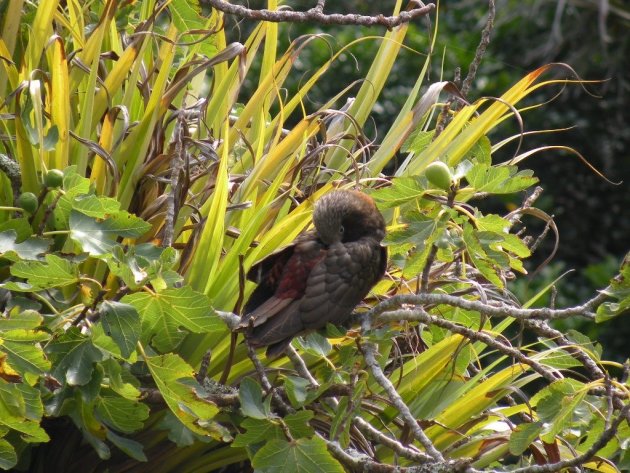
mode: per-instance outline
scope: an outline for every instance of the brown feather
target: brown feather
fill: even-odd
[[[387,252],[380,244],[385,232],[384,220],[369,196],[356,191],[335,191],[325,196],[317,203],[314,216],[316,230],[304,233],[291,245],[269,256],[252,267],[247,276],[259,284],[247,302],[238,331],[245,331],[248,341],[255,347],[267,346],[267,357],[276,356],[284,351],[293,337],[309,331],[323,328],[327,323],[338,324],[343,323],[383,274],[386,266]]]

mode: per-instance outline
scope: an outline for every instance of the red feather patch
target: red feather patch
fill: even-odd
[[[306,288],[309,275],[313,268],[321,261],[325,258],[326,250],[322,249],[315,255],[310,255],[310,258],[305,258],[306,255],[294,254],[284,267],[282,274],[282,278],[279,283],[275,296],[282,299],[299,299],[304,295]]]

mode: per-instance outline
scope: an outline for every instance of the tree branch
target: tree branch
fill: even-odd
[[[551,473],[560,471],[566,468],[582,465],[589,460],[615,436],[621,423],[630,413],[630,404],[627,404],[621,411],[619,416],[615,418],[610,427],[603,432],[587,451],[571,459],[543,465],[534,465],[511,470],[511,473]]]
[[[376,345],[370,342],[362,342],[361,346],[366,364],[377,382],[385,391],[389,399],[399,412],[404,421],[405,425],[410,429],[414,436],[422,445],[430,456],[437,462],[444,462],[444,458],[424,432],[406,404],[402,399],[389,379],[386,377],[376,359]]]
[[[476,50],[475,56],[469,67],[467,75],[462,84],[461,91],[462,95],[466,96],[470,90],[473,81],[476,75],[479,66],[487,48],[490,42],[490,38],[494,25],[494,21],[496,10],[494,0],[489,0],[489,8],[488,15],[485,26],[483,30],[480,42]]]
[[[594,319],[595,315],[593,310],[609,297],[603,291],[582,305],[561,309],[540,308],[532,309],[524,309],[501,303],[485,303],[445,294],[430,294],[422,293],[414,295],[403,294],[394,296],[382,302],[368,312],[364,316],[372,319],[384,313],[405,305],[436,305],[443,304],[467,310],[477,311],[488,316],[503,317],[507,316],[522,320],[535,319],[551,320],[567,318],[573,316],[579,316]]]
[[[234,5],[222,0],[207,0],[207,3],[217,10],[246,19],[253,20],[275,22],[308,23],[315,23],[331,25],[349,25],[368,26],[381,25],[390,29],[428,14],[436,7],[431,3],[424,6],[401,12],[395,16],[385,16],[381,14],[373,16],[369,16],[354,14],[323,14],[324,1],[318,1],[317,6],[306,11],[272,10],[263,9],[257,10],[251,9],[238,5]]]
[[[527,357],[520,351],[496,340],[494,336],[482,331],[478,331],[429,314],[421,308],[414,309],[404,309],[388,312],[380,315],[378,319],[382,321],[396,321],[400,320],[417,321],[438,326],[452,332],[462,335],[470,340],[476,340],[496,349],[500,352],[515,359],[519,362],[529,366],[549,382],[551,383],[561,378],[553,372],[537,362]]]
[[[352,421],[355,426],[368,437],[377,442],[389,448],[399,455],[419,463],[426,463],[434,461],[431,457],[422,452],[409,448],[398,441],[388,436],[374,427],[374,426],[361,417],[356,416]]]

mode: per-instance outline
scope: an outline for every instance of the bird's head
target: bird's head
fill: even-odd
[[[338,190],[326,194],[316,202],[313,217],[314,224],[321,240],[327,244],[355,241],[365,237],[371,237],[380,242],[385,237],[385,223],[372,198],[362,192],[351,190]]]

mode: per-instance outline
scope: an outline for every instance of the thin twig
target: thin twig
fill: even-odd
[[[399,412],[405,424],[425,449],[428,454],[437,462],[444,462],[444,458],[424,432],[420,425],[391,382],[384,374],[376,358],[376,354],[377,350],[375,344],[368,342],[362,342],[361,346],[366,364],[375,380],[385,391],[389,399]]]
[[[292,362],[296,370],[300,376],[307,380],[312,387],[319,387],[319,383],[312,375],[308,369],[304,361],[292,345],[289,345],[285,352],[285,353]]]
[[[584,366],[589,373],[592,380],[602,379],[605,378],[605,374],[599,367],[596,362],[591,359],[585,352],[576,347],[575,343],[570,341],[563,333],[551,327],[544,320],[523,320],[525,327],[531,330],[535,333],[543,336],[554,341]]]
[[[432,138],[433,142],[440,135],[452,119],[451,108],[455,99],[454,97],[450,97],[446,102],[442,108],[438,117],[436,125],[434,134]],[[453,82],[458,88],[461,81],[460,73],[461,75],[461,70],[459,67],[455,67]]]
[[[387,322],[400,320],[413,321],[417,321],[437,326],[462,335],[470,340],[476,340],[496,349],[500,352],[513,358],[519,362],[527,365],[551,383],[561,378],[553,372],[549,370],[539,363],[526,356],[520,351],[505,344],[498,341],[496,338],[483,331],[477,331],[457,324],[448,320],[431,315],[420,308],[410,310],[404,309],[388,312],[380,315],[378,320]]]
[[[385,464],[374,461],[366,455],[358,452],[350,452],[343,449],[337,442],[333,442],[318,434],[321,439],[325,441],[328,449],[333,456],[352,471],[366,473],[455,473],[473,471],[469,469],[466,461],[444,461],[406,467]]]
[[[295,411],[292,407],[285,402],[270,382],[266,374],[264,367],[256,355],[255,350],[246,339],[245,343],[247,347],[248,354],[257,372],[262,385],[266,392],[270,394],[277,405],[286,413],[294,413]]]
[[[368,437],[377,442],[389,448],[400,456],[419,463],[433,462],[432,458],[424,453],[405,446],[395,439],[388,436],[374,427],[368,422],[362,418],[357,416],[352,421],[355,426]]]
[[[551,228],[551,221],[547,221],[547,222],[543,230],[536,240],[531,244],[530,249],[532,253],[536,251],[541,243],[543,242]]]
[[[369,16],[354,14],[323,14],[324,2],[318,2],[317,6],[307,11],[273,10],[262,9],[258,10],[247,8],[243,6],[231,4],[221,0],[207,0],[208,4],[214,8],[228,14],[251,20],[275,22],[307,23],[308,22],[331,25],[355,25],[366,26],[381,25],[391,29],[402,24],[410,22],[416,18],[428,15],[436,6],[431,3],[419,8],[415,8],[408,11],[401,11],[397,16],[385,16],[381,14],[373,16]]]
[[[532,192],[524,201],[519,210],[527,209],[532,207],[536,200],[539,198],[543,191],[543,187],[537,186]],[[507,220],[513,225],[520,221],[520,214],[517,210],[516,212],[511,212],[511,216]]]
[[[211,361],[212,351],[209,349],[204,355],[201,361],[199,369],[195,377],[198,383],[202,384],[203,380],[206,378],[210,362]]]
[[[462,84],[461,92],[463,96],[467,96],[478,69],[486,50],[490,42],[490,36],[493,29],[496,10],[494,0],[488,0],[489,7],[488,16],[482,34],[480,42],[476,50],[474,58],[469,67],[468,73]]]
[[[180,194],[179,181],[184,162],[183,155],[186,151],[183,145],[185,122],[183,115],[179,115],[176,124],[174,132],[174,150],[173,157],[171,161],[171,180],[170,184],[171,188],[167,196],[166,211],[162,241],[165,247],[171,246],[173,242],[174,226],[176,215],[179,205],[179,196]]]
[[[48,205],[40,222],[37,234],[41,236],[44,231],[47,223],[54,210],[63,194],[63,192],[59,191],[52,201],[50,205]]]
[[[500,302],[488,303],[466,299],[446,294],[422,293],[414,295],[404,294],[396,295],[382,302],[366,313],[363,317],[374,318],[383,313],[400,307],[404,305],[436,305],[443,304],[467,310],[477,311],[489,316],[502,317],[509,316],[520,320],[535,319],[542,319],[546,320],[561,319],[573,316],[580,316],[592,319],[596,316],[592,311],[608,298],[604,290],[582,305],[561,309],[538,308],[532,309],[523,309]]]
[[[434,244],[432,244],[424,267],[421,276],[421,283],[419,292],[424,293],[428,292],[430,273],[433,264],[438,251],[438,247]]]

